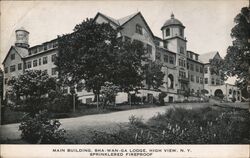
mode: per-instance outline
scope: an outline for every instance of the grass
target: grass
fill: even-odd
[[[159,114],[156,116],[150,119],[147,123],[143,123],[139,118],[133,117],[135,116],[130,117],[130,124],[126,127],[122,127],[118,132],[112,133],[103,132],[95,131],[95,134],[92,138],[90,144],[250,144],[250,137],[249,133],[250,129],[250,115],[247,110],[223,109],[219,108],[216,109],[209,107],[206,108],[203,108],[190,110],[186,109],[178,108],[169,110],[163,114]]]

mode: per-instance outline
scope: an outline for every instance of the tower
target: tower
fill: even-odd
[[[176,74],[177,75],[176,78],[178,78],[179,83],[177,86],[179,90],[183,92],[184,91],[188,89],[189,80],[188,77],[187,63],[186,48],[186,42],[187,42],[184,36],[184,31],[185,27],[179,20],[175,18],[173,12],[171,15],[171,18],[167,20],[161,28],[163,37],[164,47],[170,51],[176,53],[176,67],[178,71],[178,75]]]
[[[29,46],[29,32],[22,27],[19,29],[18,29],[15,31],[16,35],[16,39],[15,46],[25,48],[27,48],[28,50]]]
[[[175,18],[173,12],[171,15],[171,18],[167,20],[161,28],[164,42],[164,47],[171,51],[175,52],[176,53],[180,53],[185,54],[186,48],[186,40],[184,37],[184,31],[185,27],[179,20]]]

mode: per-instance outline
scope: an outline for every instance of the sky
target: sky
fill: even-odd
[[[154,34],[155,35],[160,37],[162,36],[160,28],[161,28],[165,21],[169,19],[172,12],[174,13],[175,17],[181,21],[185,26],[185,36],[187,39],[187,49],[200,54],[212,51],[219,51],[219,52],[223,58],[225,56],[227,47],[233,43],[230,34],[231,30],[235,24],[233,20],[235,16],[239,13],[242,7],[249,5],[247,0],[180,0],[150,1],[104,1],[98,0],[100,1],[0,1],[1,5],[1,17],[0,38],[1,42],[0,57],[1,64],[11,45],[15,44],[15,30],[21,27],[23,27],[30,32],[29,41],[30,47],[53,39],[60,35],[72,32],[75,25],[80,23],[87,18],[92,18],[99,12],[114,18],[120,18],[140,11]]]

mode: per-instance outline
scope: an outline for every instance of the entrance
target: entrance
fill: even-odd
[[[169,96],[169,103],[173,103],[173,97],[171,96]]]

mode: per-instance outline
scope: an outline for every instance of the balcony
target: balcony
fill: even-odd
[[[179,76],[178,79],[180,82],[188,83],[189,82],[189,78],[181,76]]]

